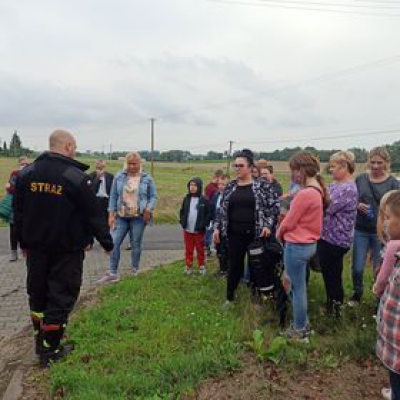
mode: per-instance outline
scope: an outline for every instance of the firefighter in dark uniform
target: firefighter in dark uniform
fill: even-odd
[[[42,366],[48,366],[51,362],[62,358],[71,350],[70,346],[64,346],[60,344],[70,314],[77,300],[81,288],[84,251],[89,249],[94,237],[98,240],[108,254],[113,248],[112,239],[107,225],[96,207],[95,194],[91,191],[89,177],[83,172],[89,167],[75,160],[76,144],[74,137],[68,131],[58,130],[49,135],[49,151],[42,154],[17,177],[14,206],[16,229],[27,264],[27,289],[36,342],[36,350]]]

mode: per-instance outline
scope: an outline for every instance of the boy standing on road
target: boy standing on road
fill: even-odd
[[[198,265],[201,274],[206,274],[204,243],[206,228],[209,224],[211,216],[210,203],[202,194],[202,180],[199,178],[193,178],[187,183],[188,193],[183,200],[182,206],[180,210],[180,222],[183,229],[185,248],[185,258],[186,264],[185,271],[187,274],[191,274],[192,270],[194,251],[196,249]]]

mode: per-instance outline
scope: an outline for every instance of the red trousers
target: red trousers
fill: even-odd
[[[198,266],[205,266],[205,233],[190,233],[184,230],[183,232],[184,236],[185,252],[185,258],[186,266],[190,267],[193,265],[194,249],[196,249]]]

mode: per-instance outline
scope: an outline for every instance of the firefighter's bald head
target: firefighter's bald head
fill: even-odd
[[[49,138],[49,150],[52,152],[58,153],[70,158],[74,158],[76,154],[76,150],[77,146],[74,136],[69,132],[65,130],[58,129],[58,130],[53,131]]]

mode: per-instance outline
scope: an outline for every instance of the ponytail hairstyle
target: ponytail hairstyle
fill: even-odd
[[[322,190],[322,198],[324,210],[328,207],[330,203],[330,197],[324,180],[320,173],[320,163],[317,157],[307,152],[301,152],[292,156],[289,161],[289,166],[292,172],[299,171],[301,176],[301,185],[306,187],[307,178],[316,178]]]

